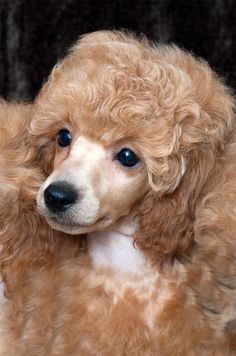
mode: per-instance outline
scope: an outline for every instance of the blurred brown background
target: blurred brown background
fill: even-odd
[[[100,29],[119,29],[124,28],[146,34],[149,38],[163,42],[173,42],[191,51],[196,55],[204,57],[220,75],[226,76],[226,82],[236,90],[236,0],[138,0],[134,1],[124,0],[40,0],[0,0],[0,95],[8,99],[13,99],[17,100],[34,98],[51,69],[58,59],[64,56],[68,47],[82,34]]]

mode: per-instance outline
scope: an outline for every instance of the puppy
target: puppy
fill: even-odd
[[[47,228],[42,231],[39,223],[37,228],[46,238],[46,244],[54,256],[46,266],[34,272],[28,270],[6,305],[2,355],[122,355],[236,355],[236,264],[236,214],[235,209],[236,153],[234,101],[229,91],[207,64],[174,46],[155,45],[144,39],[140,40],[129,34],[105,31],[84,36],[72,49],[68,56],[56,66],[36,101],[30,128],[30,144],[39,153],[40,165],[46,177],[37,194],[37,209],[53,230],[70,235],[66,238],[73,241],[72,253],[68,256],[49,242]],[[77,248],[81,239],[78,235],[85,235],[83,248]],[[31,243],[33,250],[39,248]],[[7,223],[13,227],[15,222]]]

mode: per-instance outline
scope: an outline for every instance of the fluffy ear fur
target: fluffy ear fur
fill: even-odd
[[[14,285],[19,282],[20,275],[28,269],[32,268],[33,264],[45,264],[47,254],[52,255],[57,246],[62,234],[53,232],[39,215],[36,210],[35,201],[39,187],[45,178],[38,163],[37,150],[31,146],[28,131],[32,115],[32,106],[21,104],[9,104],[0,100],[0,208],[0,267],[1,277],[7,284],[7,291],[9,292],[11,283]]]
[[[7,267],[15,261],[23,263],[23,260],[32,255],[32,244],[36,244],[30,239],[36,229],[39,219],[35,213],[34,204],[35,198],[38,188],[43,177],[39,168],[36,164],[36,152],[29,144],[27,130],[30,124],[32,107],[31,105],[18,104],[9,104],[0,100],[0,134],[1,138],[0,151],[0,245],[1,277],[5,280],[5,270],[10,271],[11,279],[14,275],[13,268],[10,269]]]
[[[156,261],[176,257],[188,250],[194,241],[193,220],[194,222],[196,203],[214,166],[216,160],[224,149],[225,143],[229,140],[228,133],[232,127],[234,102],[229,92],[206,64],[195,59],[191,56],[185,55],[185,62],[178,63],[178,55],[171,56],[167,59],[175,58],[175,63],[182,66],[181,70],[185,71],[192,81],[194,103],[176,112],[175,122],[176,120],[175,134],[179,133],[178,148],[175,153],[163,158],[168,168],[167,176],[160,176],[159,159],[152,158],[149,163],[149,178],[151,189],[143,199],[138,215],[140,225],[140,229],[136,237],[136,244]]]

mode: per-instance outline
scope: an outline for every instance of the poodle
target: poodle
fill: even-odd
[[[1,355],[156,355],[160,356],[209,355],[236,355],[236,144],[234,100],[230,91],[204,61],[172,45],[159,45],[123,32],[99,31],[82,37],[63,60],[56,65],[34,104],[26,133],[19,132],[19,139],[8,145],[1,155],[1,190],[9,192],[1,197],[1,256],[5,295],[1,331]]]

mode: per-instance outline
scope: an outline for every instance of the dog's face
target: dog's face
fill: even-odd
[[[157,66],[149,50],[150,58],[144,59],[147,54],[144,50],[137,55],[138,48],[132,44],[103,42],[85,46],[81,43],[72,54],[56,67],[38,99],[36,110],[31,128],[48,148],[44,151],[45,158],[50,157],[50,174],[40,189],[37,199],[38,208],[53,228],[74,234],[90,232],[110,228],[118,222],[121,217],[128,215],[147,192],[153,189],[160,191],[174,191],[185,171],[185,161],[179,149],[181,130],[174,122],[178,116],[175,112],[189,94],[191,86],[186,75],[170,65],[165,69],[166,63],[160,62]],[[182,86],[183,94],[179,91]],[[177,93],[179,97],[176,101]]]
[[[140,215],[141,224],[145,230],[145,218],[152,210],[154,218],[150,222],[155,233],[158,224],[164,238],[171,222],[179,219],[178,214],[182,211],[187,211],[187,200],[197,192],[197,187],[202,185],[214,160],[214,149],[223,143],[224,125],[223,117],[231,117],[231,99],[225,94],[225,90],[215,79],[207,65],[198,61],[176,48],[166,46],[155,48],[144,42],[140,42],[123,34],[107,32],[99,32],[84,37],[74,48],[61,64],[55,67],[47,83],[42,90],[36,102],[34,115],[31,126],[31,131],[42,157],[42,162],[48,177],[41,187],[37,198],[38,208],[52,227],[72,234],[83,233],[111,228],[123,217],[136,210],[145,200],[149,213]],[[150,196],[155,198],[152,201],[159,210],[155,209],[148,203]],[[205,89],[201,88],[206,81]]]
[[[128,214],[134,204],[147,190],[147,177],[144,163],[138,154],[130,141],[126,142],[117,142],[109,139],[109,132],[101,132],[102,136],[100,140],[94,140],[82,132],[74,131],[68,127],[60,130],[55,140],[56,150],[53,171],[39,191],[37,200],[39,209],[46,218],[51,226],[62,231],[75,234],[108,228],[115,224],[120,217]]]

